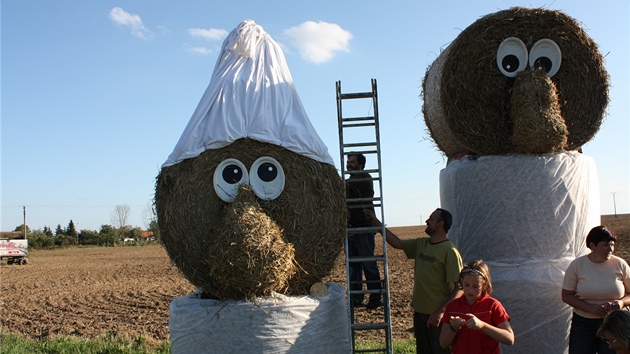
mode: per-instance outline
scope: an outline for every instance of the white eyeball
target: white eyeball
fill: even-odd
[[[264,156],[257,159],[252,165],[250,169],[250,185],[254,191],[258,198],[265,200],[272,200],[277,198],[283,191],[285,183],[285,176],[282,167],[278,161],[268,156]]]
[[[496,60],[497,65],[502,74],[508,77],[515,77],[518,73],[523,71],[527,66],[528,57],[526,45],[519,39],[515,37],[510,37],[503,40],[498,49]]]
[[[215,191],[222,200],[226,202],[233,202],[237,194],[239,185],[246,183],[248,183],[249,179],[248,172],[243,163],[236,159],[230,158],[220,163],[215,170],[213,181]]]
[[[562,58],[559,46],[552,40],[548,39],[541,39],[534,44],[530,51],[529,58],[529,63],[531,70],[542,70],[546,71],[548,77],[554,76],[558,71],[561,65]]]

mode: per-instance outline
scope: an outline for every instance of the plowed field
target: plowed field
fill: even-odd
[[[25,335],[31,338],[40,339],[62,335],[72,335],[88,338],[103,335],[125,336],[131,338],[142,336],[149,345],[168,339],[168,307],[173,297],[191,293],[194,289],[170,262],[163,248],[158,245],[102,248],[78,248],[47,250],[32,250],[29,255],[29,264],[25,266],[12,265],[0,267],[0,309],[1,331]],[[407,260],[401,251],[389,249],[389,265],[391,308],[394,339],[412,338],[412,320],[410,302],[413,283],[413,261]],[[620,240],[616,254],[630,261],[629,243],[630,237],[630,213],[616,217],[604,217],[603,223],[610,226],[617,234]],[[415,226],[391,229],[402,238],[416,237],[423,234],[424,227]],[[345,266],[342,258],[328,280],[345,284]],[[357,315],[361,323],[368,316],[382,315],[382,310],[370,311],[359,309]]]

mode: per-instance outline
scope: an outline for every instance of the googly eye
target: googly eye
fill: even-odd
[[[223,161],[215,169],[213,181],[215,191],[222,200],[226,202],[233,202],[237,194],[239,185],[246,183],[248,183],[249,178],[247,170],[243,163],[236,159],[231,158]]]
[[[497,52],[496,62],[498,67],[502,74],[508,77],[515,77],[518,73],[523,71],[527,66],[528,55],[526,46],[521,40],[515,37],[510,37],[503,40],[498,49]]]
[[[530,68],[533,70],[544,70],[547,74],[548,77],[553,77],[558,71],[561,65],[562,56],[561,55],[561,51],[558,45],[553,40],[547,39],[541,39],[534,44],[530,51],[529,58]]]
[[[252,165],[250,169],[250,184],[258,198],[265,200],[271,200],[275,199],[280,195],[284,188],[285,182],[285,177],[283,169],[278,161],[268,156],[264,156],[256,160]]]

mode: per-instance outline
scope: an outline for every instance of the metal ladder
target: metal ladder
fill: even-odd
[[[347,93],[341,93],[341,81],[336,81],[336,95],[338,119],[341,173],[344,180],[356,171],[346,171],[345,164],[347,156],[353,153],[360,153],[366,156],[366,165],[377,166],[373,169],[365,169],[359,172],[366,172],[370,174],[372,182],[378,184],[373,198],[349,198],[347,202],[355,202],[348,208],[360,208],[373,207],[381,212],[380,219],[383,225],[379,226],[348,228],[345,241],[346,277],[348,305],[352,338],[352,347],[353,353],[392,353],[392,337],[389,288],[389,281],[385,225],[383,202],[383,196],[379,126],[377,86],[376,79],[371,79],[372,88],[371,92]],[[350,290],[350,263],[376,260],[381,276],[382,289],[378,290],[363,289],[363,284],[371,283],[365,279],[361,281],[362,290]],[[348,258],[348,239],[357,234],[379,232],[382,236],[383,254],[369,257],[358,257]],[[355,315],[357,310],[352,299],[352,294],[363,295],[377,292],[382,293],[382,316],[380,308],[369,313],[364,321],[358,322]],[[356,338],[358,333],[370,331],[370,339],[381,338],[376,340],[382,347],[371,349],[356,349]],[[348,105],[364,103],[358,108],[365,107],[366,99],[372,100],[370,110],[373,115],[363,116],[354,116],[355,111],[344,114],[344,102],[347,108],[356,108]],[[354,181],[364,181],[367,179],[355,178]]]

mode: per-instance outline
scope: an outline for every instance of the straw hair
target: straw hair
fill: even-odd
[[[209,296],[223,299],[267,295],[272,291],[292,295],[307,294],[310,286],[331,273],[335,260],[342,249],[347,220],[342,180],[334,166],[313,160],[278,146],[249,139],[241,139],[224,148],[206,151],[199,156],[162,169],[156,180],[155,203],[162,240],[169,257],[187,279]],[[270,156],[280,162],[285,174],[285,188],[276,200],[259,200],[248,187],[241,187],[234,203],[226,203],[217,196],[213,187],[214,170],[226,158],[236,158],[248,168],[260,156]]]
[[[608,75],[603,64],[603,59],[595,43],[580,26],[576,20],[559,11],[515,7],[482,17],[465,29],[461,33],[437,59],[444,62],[430,67],[423,84],[425,122],[436,144],[448,157],[465,150],[482,155],[513,153],[531,153],[550,152],[557,149],[577,149],[593,138],[600,128],[608,101]],[[529,51],[537,40],[546,38],[552,40],[559,46],[562,56],[561,68],[546,84],[538,84],[531,86],[536,90],[556,95],[542,99],[543,106],[534,108],[550,115],[536,115],[538,122],[527,123],[517,116],[529,108],[523,105],[538,105],[533,101],[516,97],[529,87],[525,84],[513,92],[517,79],[504,76],[499,70],[496,63],[497,50],[502,41],[509,37],[516,37],[523,41]],[[549,136],[553,143],[541,144]],[[430,108],[433,104],[440,105],[440,109]],[[431,83],[426,80],[439,80],[439,83]],[[543,127],[532,127],[539,124]]]

